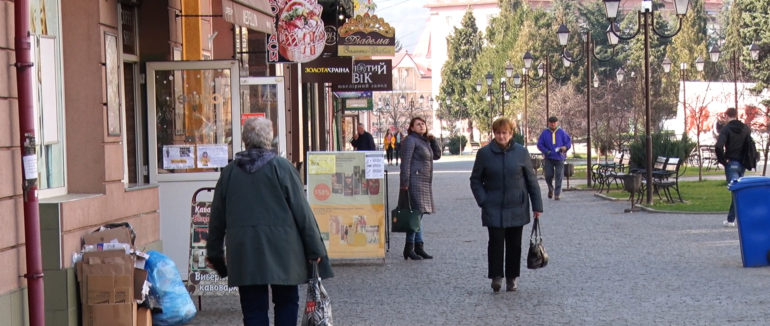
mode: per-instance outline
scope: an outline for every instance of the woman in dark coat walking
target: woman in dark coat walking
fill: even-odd
[[[207,256],[211,266],[223,277],[228,276],[228,286],[238,286],[244,325],[269,325],[269,302],[268,285],[272,291],[272,300],[274,304],[275,325],[297,325],[299,302],[298,284],[306,283],[312,272],[310,261],[319,261],[319,272],[322,278],[332,277],[332,273],[327,254],[317,223],[306,199],[302,184],[295,168],[289,161],[276,155],[270,147],[273,137],[272,121],[262,118],[250,118],[243,124],[242,139],[248,149],[236,154],[234,160],[224,168],[217,183],[213,199],[207,244]]]
[[[470,186],[478,206],[482,208],[482,225],[488,228],[489,237],[488,248],[488,278],[492,279],[491,286],[494,292],[498,292],[502,285],[502,278],[506,277],[506,291],[517,291],[520,272],[522,233],[523,226],[530,222],[530,203],[534,218],[539,218],[543,210],[542,200],[538,183],[531,162],[529,153],[526,148],[512,141],[514,125],[509,118],[499,118],[493,124],[494,140],[482,148],[477,153],[470,179]],[[505,262],[505,271],[502,267]]]
[[[418,210],[424,214],[434,213],[432,190],[433,160],[438,160],[441,156],[441,151],[434,137],[427,132],[427,126],[425,120],[420,117],[414,117],[410,122],[407,136],[401,142],[400,188],[399,203],[406,202],[407,194],[411,209]],[[422,222],[419,232],[407,232],[405,246],[403,254],[404,258],[416,260],[434,258],[424,251],[424,243],[422,235]]]

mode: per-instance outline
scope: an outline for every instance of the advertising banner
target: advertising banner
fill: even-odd
[[[341,27],[338,30],[339,37],[338,42],[338,56],[393,56],[395,53],[395,29],[383,20],[375,15],[364,14],[354,17]]]
[[[353,64],[352,79],[347,83],[333,84],[333,91],[360,91],[364,90],[371,91],[388,91],[392,90],[392,60],[356,60]]]
[[[307,152],[307,174],[308,200],[316,218],[330,258],[360,259],[365,258],[385,258],[385,210],[384,157],[381,151],[361,152]]]
[[[220,278],[218,274],[212,269],[207,267],[206,256],[206,241],[208,237],[211,202],[193,202],[191,213],[189,271],[187,286],[188,292],[194,296],[206,296],[237,295],[238,291],[237,287],[228,287],[226,278]]]
[[[311,61],[319,57],[322,53],[326,44],[326,35],[322,15],[323,7],[315,0],[269,0],[274,19],[276,34],[269,34],[266,39],[268,52],[267,63],[291,63],[295,62],[302,63]]]
[[[332,57],[326,58],[322,57],[310,62],[302,64],[301,76],[303,82],[314,83],[330,83],[335,84],[350,83],[352,76],[352,58],[348,57]]]

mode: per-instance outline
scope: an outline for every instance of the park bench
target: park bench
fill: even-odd
[[[599,193],[603,189],[608,181],[608,174],[611,173],[617,169],[622,169],[621,165],[623,162],[624,152],[620,152],[615,154],[612,162],[599,162],[592,164],[591,169],[591,178],[593,183],[593,187],[599,187]]]
[[[673,203],[674,199],[671,192],[672,188],[675,191],[680,202],[684,202],[679,191],[679,178],[684,174],[686,167],[683,160],[681,160],[677,157],[669,157],[663,170],[654,172],[655,175],[654,180],[654,186],[659,192],[662,191],[666,197],[667,201]]]

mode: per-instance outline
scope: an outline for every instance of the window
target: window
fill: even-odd
[[[145,117],[141,107],[141,80],[139,68],[138,45],[137,33],[138,29],[137,22],[137,8],[122,3],[119,7],[120,13],[120,32],[122,47],[122,71],[123,75],[122,82],[122,92],[125,115],[125,131],[123,137],[125,156],[124,182],[129,187],[140,186],[149,183],[147,155],[147,145]]]

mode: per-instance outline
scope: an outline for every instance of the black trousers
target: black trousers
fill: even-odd
[[[488,227],[489,239],[487,251],[488,251],[488,278],[504,277],[509,278],[515,278],[520,276],[521,247],[523,226],[503,228]],[[505,273],[503,269],[503,261],[505,265]]]

